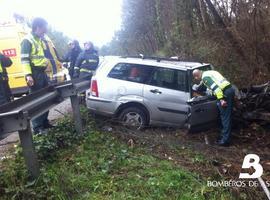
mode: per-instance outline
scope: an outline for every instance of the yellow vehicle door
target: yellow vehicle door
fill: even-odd
[[[7,70],[9,78],[9,83],[11,90],[13,94],[22,94],[27,92],[28,88],[25,79],[25,71],[21,64],[20,51],[20,44],[23,38],[27,33],[27,30],[23,25],[14,23],[8,23],[6,24],[0,24],[0,51],[5,55],[11,58],[11,59],[13,63]]]

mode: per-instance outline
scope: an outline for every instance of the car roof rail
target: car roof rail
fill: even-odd
[[[186,61],[180,60],[179,57],[176,56],[168,58],[164,57],[150,56],[146,56],[142,54],[138,54],[140,55],[135,56],[137,55],[133,56],[135,55],[127,56],[120,56],[120,58],[136,58],[147,59],[156,60],[157,62],[164,61],[169,61],[182,62],[186,62]],[[198,63],[204,64],[202,62],[198,62],[197,60],[197,64]],[[189,62],[194,62],[192,61],[187,61]]]
[[[147,59],[156,60],[158,62],[163,61],[161,60],[172,61],[181,61],[178,57],[174,57],[168,58],[164,57],[150,56],[146,56],[142,54],[137,55],[139,56],[134,55],[136,56],[132,55],[128,56],[121,56],[121,58],[136,58]]]

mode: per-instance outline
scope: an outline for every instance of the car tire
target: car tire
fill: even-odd
[[[124,126],[128,127],[129,129],[136,130],[141,130],[145,128],[147,124],[147,117],[146,113],[143,109],[136,107],[130,107],[123,109],[119,116],[120,121],[122,122]]]

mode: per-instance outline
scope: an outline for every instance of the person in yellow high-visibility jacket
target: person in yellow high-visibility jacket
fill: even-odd
[[[205,71],[204,72],[200,70],[196,69],[193,72],[193,76],[195,80],[200,81],[209,89],[211,90],[216,97],[218,101],[217,105],[219,109],[222,125],[221,138],[218,142],[218,145],[224,146],[228,146],[230,142],[231,133],[232,119],[232,114],[234,97],[235,93],[230,82],[225,79],[219,72],[213,70]]]
[[[49,80],[45,71],[49,64],[49,60],[45,57],[44,50],[44,44],[42,40],[47,31],[47,22],[42,18],[35,18],[32,23],[32,32],[26,36],[23,40],[21,44],[21,62],[27,73],[25,78],[28,85],[31,93],[37,91],[46,87],[49,85]],[[32,121],[34,133],[42,133],[44,129],[52,127],[49,123],[48,118],[48,111]]]

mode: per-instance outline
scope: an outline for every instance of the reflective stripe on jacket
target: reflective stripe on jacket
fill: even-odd
[[[84,70],[95,71],[98,66],[99,62],[99,58],[95,51],[91,50],[83,50],[85,51],[81,52],[77,59],[74,70],[75,69],[76,70],[86,69]]]
[[[3,73],[3,68],[1,62],[0,63],[0,73]]]
[[[228,86],[230,85],[230,82],[225,79],[219,72],[212,70],[207,71],[203,72],[202,76],[202,80],[205,86],[214,92],[214,93],[218,100],[224,98],[223,90]]]
[[[81,68],[80,71],[81,72],[93,73],[95,70],[90,70],[83,68]]]
[[[49,63],[48,64],[48,69],[50,69],[51,70],[53,74],[57,74],[57,66],[62,64],[60,62],[59,64],[57,53],[54,45],[50,38],[49,38],[46,34],[42,40],[44,45],[43,44],[44,50],[44,54],[46,58],[47,58]]]
[[[24,49],[24,47],[22,44],[21,55],[21,62],[27,74],[32,74],[31,66],[32,67],[42,67],[46,68],[48,64],[48,61],[44,54],[44,49],[43,45],[44,45],[43,41],[39,38],[33,35],[34,34],[28,34],[24,39],[22,43],[26,40],[31,43],[31,49]]]

